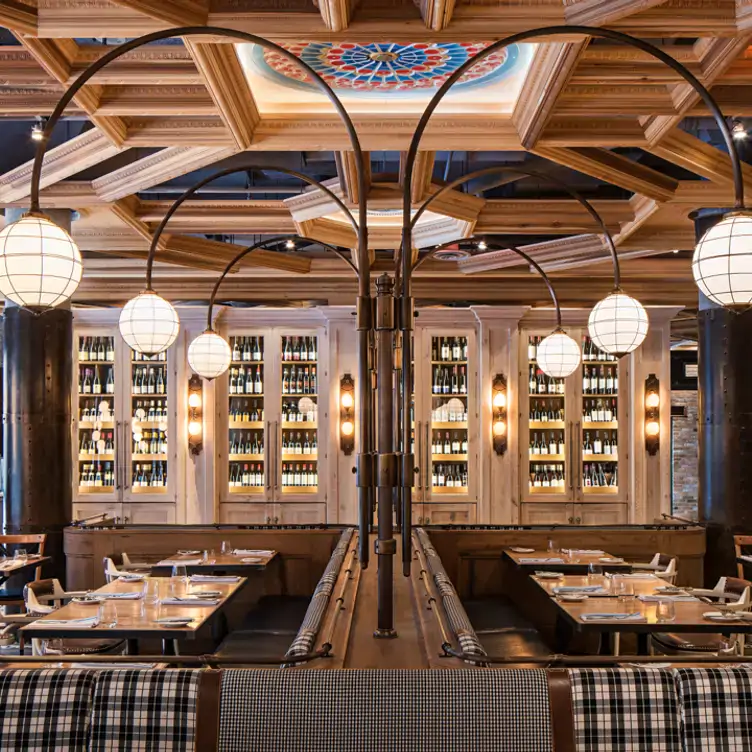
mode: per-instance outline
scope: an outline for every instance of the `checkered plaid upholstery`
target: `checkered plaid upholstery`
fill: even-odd
[[[222,676],[219,752],[276,752],[293,750],[303,752],[439,752],[550,752],[553,746],[546,674],[544,670],[465,670],[431,671],[381,670],[275,671],[227,669]]]
[[[98,671],[91,723],[91,741],[90,752],[192,752],[194,747],[195,726],[200,670],[177,669],[167,670],[106,669]]]
[[[686,752],[749,752],[752,748],[752,670],[744,667],[677,669],[675,675],[681,706],[681,720]]]
[[[681,749],[680,732],[680,716],[673,675],[670,671],[657,669],[578,669],[570,671],[576,752],[676,752]]]
[[[10,669],[0,671],[0,749],[4,751],[41,752],[56,750],[69,750],[73,752],[87,750],[92,702],[97,672],[89,670],[28,669]]]

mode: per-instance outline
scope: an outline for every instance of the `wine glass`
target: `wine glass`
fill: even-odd
[[[187,569],[186,565],[182,564],[175,564],[172,568],[172,577],[173,581],[181,582],[185,582],[187,579]]]
[[[150,605],[156,604],[159,599],[159,580],[156,578],[147,578],[144,582],[144,602]]]
[[[632,582],[624,577],[617,576],[612,579],[612,592],[616,595],[618,602],[625,603],[631,603],[634,598],[634,587]]]
[[[226,540],[221,542],[221,553],[224,555],[230,555],[232,552],[232,547],[229,541]]]

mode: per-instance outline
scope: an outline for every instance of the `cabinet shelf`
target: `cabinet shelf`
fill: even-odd
[[[311,393],[313,392],[305,393],[300,393],[282,392],[282,398],[287,398],[291,397],[295,398],[300,397],[300,398],[307,397],[311,398],[312,397],[318,397],[318,393]],[[260,396],[262,395],[257,395]]]
[[[614,366],[618,366],[618,361],[608,360],[607,361],[601,360],[583,360],[582,363],[584,365],[595,365]]]
[[[282,451],[281,456],[283,462],[313,462],[317,461],[317,453],[302,454],[294,453],[289,453]]]
[[[605,398],[618,399],[618,393],[594,392],[583,393],[583,399],[594,398]]]
[[[245,399],[259,398],[259,399],[264,397],[264,393],[254,393],[250,392],[248,393],[230,393],[227,395],[231,398],[247,398]]]
[[[455,366],[453,365],[465,366],[469,365],[467,360],[431,360],[432,365],[448,365]]]
[[[231,366],[259,365],[263,365],[265,361],[261,360],[231,360]]]
[[[142,486],[135,487],[135,486],[130,489],[135,494],[161,494],[166,495],[168,490],[166,486]]]
[[[440,430],[444,429],[449,430],[455,429],[459,430],[468,428],[468,424],[466,421],[460,422],[442,422],[432,421],[431,426],[433,429]]]
[[[261,421],[243,421],[229,420],[229,429],[263,429],[265,424]]]
[[[132,461],[136,463],[146,461],[167,461],[169,455],[159,453],[161,454],[132,454]]]
[[[282,359],[281,362],[283,366],[292,365],[311,365],[318,366],[318,360],[286,360]]]
[[[565,462],[565,454],[536,454],[534,455],[529,455],[530,462],[537,463],[561,463]]]
[[[617,495],[619,492],[619,488],[611,486],[583,486],[583,493],[586,495],[604,494],[611,495]]]
[[[79,453],[79,461],[81,462],[114,461],[114,453],[87,454],[89,453]]]
[[[297,421],[281,421],[281,429],[289,429],[291,430],[296,429],[304,431],[309,430],[317,430],[317,422]]]
[[[444,462],[448,463],[457,462],[468,462],[468,454],[432,454],[431,457],[433,462]]]
[[[238,487],[229,487],[228,490],[230,494],[237,495],[262,495],[265,490],[263,486],[242,486]]]
[[[529,421],[529,428],[536,430],[564,430],[567,424],[563,421]]]
[[[110,428],[114,428],[114,421],[79,421],[78,424],[79,429],[95,429],[100,428],[105,429]]]
[[[469,395],[466,393],[440,393],[432,392],[432,398],[450,398],[466,399]]]
[[[541,487],[531,486],[528,488],[528,492],[533,495],[564,495],[566,491],[566,486],[562,487],[561,486],[549,487]]]
[[[114,486],[83,486],[79,485],[78,490],[80,494],[92,495],[99,494],[109,494],[114,492],[115,488]]]
[[[431,494],[446,495],[469,495],[469,490],[467,486],[454,487],[438,486],[431,486]]]
[[[166,393],[147,393],[131,391],[131,396],[134,398],[160,399],[164,400],[168,398]]]
[[[529,397],[531,400],[536,399],[564,399],[565,395],[561,393],[529,393]]]
[[[282,493],[290,495],[293,494],[307,494],[312,495],[318,493],[318,486],[282,486]]]
[[[613,463],[618,462],[618,455],[604,454],[583,454],[583,462],[594,462]]]
[[[79,365],[85,366],[100,365],[110,366],[115,364],[115,362],[111,360],[84,360],[79,358],[78,361]]]
[[[242,453],[239,454],[228,454],[229,461],[233,462],[240,461],[264,461],[264,454]]]
[[[584,430],[614,430],[618,429],[618,421],[614,421],[594,422],[583,422],[582,426]]]
[[[149,421],[147,420],[139,421],[135,416],[132,420],[133,423],[137,423],[140,427],[150,429],[158,429],[163,430],[167,424],[167,419],[156,421]]]

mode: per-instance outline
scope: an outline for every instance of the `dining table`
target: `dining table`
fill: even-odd
[[[9,557],[0,562],[0,588],[8,581],[8,579],[12,576],[52,561],[51,556],[37,555],[28,555],[24,557]]]
[[[226,553],[210,551],[179,551],[156,563],[151,565],[151,575],[156,576],[169,575],[175,565],[183,565],[189,575],[197,574],[201,575],[242,574],[254,571],[265,571],[278,556],[278,552],[274,550],[256,549],[235,549]]]
[[[137,655],[139,641],[147,639],[161,639],[163,655],[175,655],[175,642],[194,640],[205,626],[211,626],[215,646],[228,634],[226,609],[247,583],[247,579],[239,575],[222,577],[198,582],[179,578],[145,577],[128,579],[122,577],[90,593],[86,602],[73,601],[23,627],[21,631],[26,639],[47,638],[119,638],[127,640],[129,654]],[[115,623],[104,620],[104,604],[113,604],[116,616]],[[190,621],[182,625],[158,623],[157,619],[165,619],[182,617]],[[84,624],[75,620],[87,619],[95,623]],[[150,581],[154,591],[145,592]]]
[[[503,556],[515,566],[524,570],[543,570],[563,572],[573,574],[587,574],[590,565],[594,564],[602,568],[604,572],[621,571],[631,571],[632,564],[621,557],[616,556],[605,551],[600,551],[580,549],[565,549],[553,551],[546,551],[516,547],[510,547],[503,550]]]
[[[559,578],[537,576],[534,572],[529,578],[547,594],[554,597],[563,593],[581,592],[587,594],[589,598],[615,598],[617,594],[615,584],[621,576],[630,583],[635,596],[656,597],[664,595],[672,595],[677,596],[681,594],[688,596],[688,590],[678,589],[674,592],[667,593],[662,589],[666,587],[672,588],[664,580],[648,573],[619,573],[612,576],[594,577],[588,575],[570,574],[561,574]]]

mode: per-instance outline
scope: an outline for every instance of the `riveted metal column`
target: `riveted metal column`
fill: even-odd
[[[393,622],[393,558],[396,552],[396,542],[393,536],[393,492],[396,487],[397,471],[393,417],[394,405],[393,379],[394,375],[394,330],[395,322],[394,311],[393,280],[385,273],[376,282],[377,291],[375,325],[377,345],[377,375],[378,405],[377,468],[378,537],[376,543],[376,553],[378,557],[378,626],[373,636],[381,638],[397,637]]]
[[[65,567],[62,530],[72,519],[71,397],[73,372],[72,313],[69,308],[57,308],[39,315],[7,301],[4,312],[3,363],[3,401],[4,485],[5,491],[3,507],[5,533],[47,533],[46,552],[53,556],[53,564],[45,566],[45,574],[64,580]],[[70,232],[70,211],[57,210],[45,212],[57,224]],[[11,210],[6,210],[6,221],[13,221]],[[9,583],[14,590],[20,583]]]

